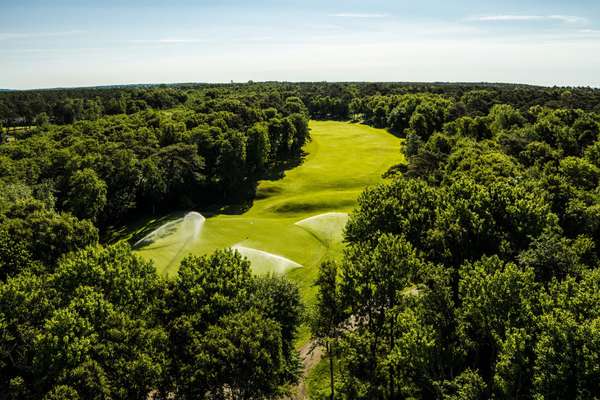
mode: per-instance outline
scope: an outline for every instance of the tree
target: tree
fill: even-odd
[[[489,117],[492,121],[490,125],[491,131],[496,134],[503,130],[509,130],[515,127],[521,127],[525,123],[525,119],[518,110],[514,109],[512,106],[504,104],[496,104],[491,109],[489,113]]]
[[[465,106],[468,113],[474,115],[486,115],[496,100],[496,92],[489,90],[482,90],[478,89],[476,90],[472,90],[467,92],[462,96],[460,100]]]
[[[412,245],[403,236],[383,235],[372,246],[356,245],[350,248],[342,264],[340,290],[343,306],[355,322],[355,331],[343,339],[342,350],[344,354],[366,352],[357,364],[350,363],[345,366],[353,381],[362,382],[365,386],[364,396],[370,397],[381,396],[388,398],[404,395],[403,388],[398,386],[398,375],[402,373],[391,360],[392,365],[388,365],[388,357],[392,357],[397,346],[403,346],[397,340],[399,333],[401,338],[404,329],[403,320],[400,316],[403,310],[405,296],[410,296],[412,286],[418,283],[421,272],[426,268],[425,263],[418,258]]]
[[[64,204],[65,208],[67,209],[79,218],[95,220],[102,213],[107,202],[107,185],[105,181],[100,178],[93,169],[85,168],[74,173],[69,180],[69,189]]]
[[[593,265],[595,257],[591,254],[595,244],[588,238],[581,236],[575,240],[571,240],[564,237],[557,232],[546,231],[533,241],[528,249],[522,252],[518,257],[520,264],[534,270],[539,281],[548,282],[555,278],[562,280],[569,276],[579,276],[585,269],[589,268],[586,264]]]
[[[247,133],[248,138],[247,147],[247,161],[253,170],[259,173],[263,171],[268,164],[271,151],[268,130],[267,126],[263,123],[257,123],[250,128]]]
[[[49,124],[49,118],[47,114],[45,113],[40,113],[35,117],[34,124],[39,127],[44,127]]]
[[[234,398],[247,399],[269,397],[277,394],[280,381],[279,377],[285,373],[285,359],[282,353],[282,340],[279,334],[280,326],[274,321],[265,318],[255,311],[250,310],[242,313],[236,313],[223,317],[218,324],[211,325],[201,339],[195,357],[195,365],[198,374],[197,378],[201,381],[206,381],[208,386],[208,395],[217,398],[226,397],[226,393],[230,393]]]
[[[67,213],[58,213],[46,209],[42,202],[32,200],[19,202],[7,212],[4,227],[11,237],[25,244],[30,254],[37,260],[47,265],[52,265],[64,254],[81,249],[98,242],[98,230],[90,221],[80,220]]]
[[[257,310],[265,317],[277,322],[280,326],[282,342],[282,351],[285,363],[285,378],[292,382],[296,380],[301,371],[301,364],[294,346],[294,342],[299,328],[304,320],[304,306],[298,286],[284,277],[272,276],[257,276],[253,278],[252,286],[253,297],[248,306]]]
[[[324,346],[329,360],[330,398],[332,400],[335,398],[334,363],[336,342],[340,333],[340,326],[345,318],[342,308],[337,281],[338,270],[335,262],[327,261],[320,265],[319,270],[319,275],[315,283],[318,287],[317,299],[313,317],[311,321],[311,329],[313,337],[319,345]]]
[[[283,384],[296,382],[298,374],[298,358],[293,346],[296,331],[300,321],[300,298],[297,288],[280,278],[253,278],[250,272],[250,263],[236,252],[229,250],[224,250],[205,257],[189,257],[183,260],[176,278],[171,284],[168,302],[170,306],[165,316],[168,322],[172,360],[170,374],[179,398],[195,398],[208,396],[217,397],[228,391],[241,398],[270,397],[280,392]]]
[[[586,160],[587,160],[596,166],[600,168],[600,141],[596,141],[596,142],[586,148],[584,152],[584,156]]]
[[[29,393],[25,398],[40,398],[45,394],[51,398],[61,393],[68,397],[76,395],[82,398],[144,398],[152,390],[161,390],[164,384],[167,337],[157,318],[163,298],[163,283],[150,263],[131,254],[128,246],[120,244],[109,248],[91,247],[63,258],[53,273],[37,276],[31,270],[27,270],[0,284],[0,332],[5,340],[0,346],[0,365],[1,373],[0,386],[3,390],[20,376]]]
[[[459,293],[461,305],[456,311],[459,325],[458,330],[464,341],[466,347],[474,359],[474,364],[484,377],[489,377],[493,372],[500,348],[510,329],[529,328],[535,319],[532,311],[536,305],[536,285],[534,281],[534,272],[530,269],[521,270],[514,264],[504,264],[498,257],[483,258],[475,263],[465,263],[460,270]]]

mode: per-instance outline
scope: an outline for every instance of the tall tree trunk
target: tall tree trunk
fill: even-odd
[[[392,365],[390,366],[389,375],[389,380],[390,399],[395,399],[395,387],[394,382],[395,376],[394,366]],[[395,335],[394,328],[394,318],[393,316],[390,322],[390,347],[389,352],[392,352],[394,348],[395,344],[394,335]]]
[[[334,370],[333,349],[333,345],[332,343],[328,343],[327,347],[327,351],[329,356],[330,384],[330,400],[334,400]]]

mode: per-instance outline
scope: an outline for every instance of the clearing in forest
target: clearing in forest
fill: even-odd
[[[285,273],[299,284],[305,297],[312,298],[319,263],[329,257],[338,257],[342,248],[341,237],[348,213],[355,206],[357,197],[367,186],[376,184],[390,167],[403,161],[400,149],[400,139],[384,130],[358,124],[330,121],[310,121],[312,141],[305,146],[306,157],[300,165],[285,172],[285,176],[277,180],[266,180],[259,183],[256,199],[249,210],[239,215],[218,214],[202,220],[189,217],[179,222],[180,226],[170,226],[171,230],[161,234],[137,247],[137,254],[154,260],[159,272],[170,275],[175,272],[182,258],[190,253],[197,255],[207,254],[221,248],[234,247],[251,260],[254,273]]]

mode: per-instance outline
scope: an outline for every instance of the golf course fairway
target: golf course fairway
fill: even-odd
[[[320,261],[340,255],[342,248],[341,238],[347,215],[355,206],[357,197],[367,186],[376,184],[390,167],[403,161],[400,146],[401,140],[384,130],[372,128],[365,125],[331,121],[310,121],[312,139],[305,147],[306,156],[299,166],[286,171],[283,178],[272,181],[264,180],[259,183],[256,199],[250,209],[239,215],[220,214],[208,217],[193,228],[194,238],[175,240],[167,235],[142,246],[136,246],[136,253],[154,261],[159,272],[168,275],[175,273],[182,258],[189,254],[199,255],[208,254],[218,249],[233,247],[250,260],[255,273],[282,273],[298,283],[305,299],[313,298],[314,290],[313,283],[316,278]]]

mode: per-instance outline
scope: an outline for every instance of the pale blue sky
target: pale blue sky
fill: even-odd
[[[174,82],[211,82],[280,80],[299,81],[474,81],[513,82],[549,85],[580,85],[600,87],[600,0],[435,1],[425,0],[401,1],[307,0],[303,1],[177,0],[172,1],[0,0],[0,88],[29,88],[110,84]]]

